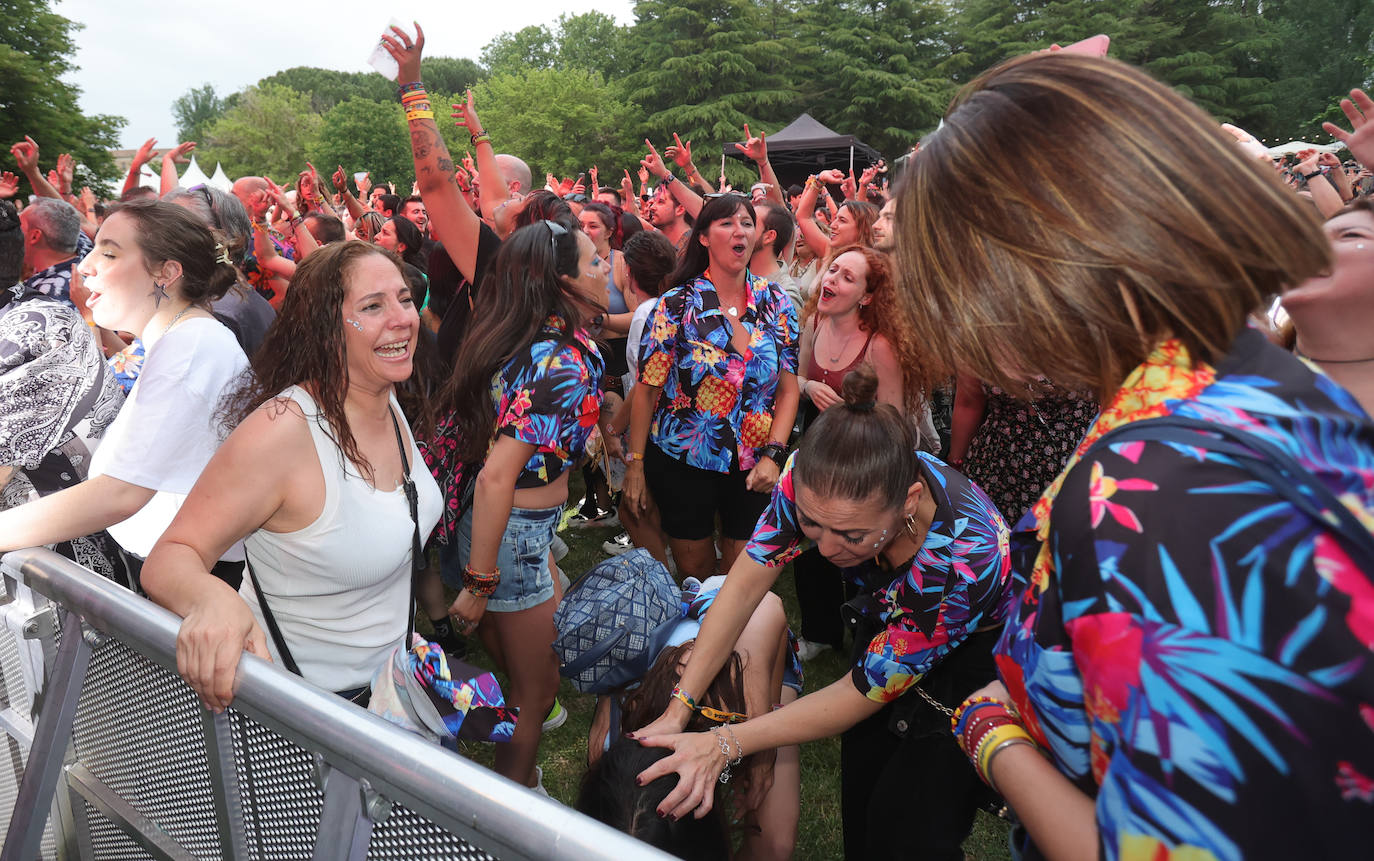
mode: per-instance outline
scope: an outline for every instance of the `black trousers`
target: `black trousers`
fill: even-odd
[[[842,652],[844,639],[844,627],[841,610],[843,604],[856,592],[855,588],[846,583],[839,569],[822,556],[817,548],[812,547],[793,560],[793,570],[801,618],[800,637],[814,643],[829,645]]]
[[[963,861],[962,845],[970,832],[977,810],[997,798],[978,776],[949,729],[949,717],[927,704],[914,689],[843,734],[841,755],[842,817],[846,860],[853,861],[876,859],[920,859],[924,861]],[[996,677],[991,651],[999,632],[991,631],[972,635],[920,681],[922,688],[948,707],[956,706],[968,695]]]

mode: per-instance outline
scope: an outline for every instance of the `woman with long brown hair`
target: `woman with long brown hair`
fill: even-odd
[[[439,517],[440,495],[406,426],[396,389],[411,380],[419,338],[419,319],[398,258],[376,246],[356,240],[328,245],[298,266],[277,319],[256,356],[252,371],[225,405],[227,423],[235,427],[152,552],[143,573],[150,598],[184,617],[177,643],[178,670],[208,707],[218,711],[230,705],[235,668],[243,651],[283,663],[313,683],[360,702],[374,672],[404,637],[411,619],[412,560]],[[250,575],[238,592],[209,576],[209,563],[240,539],[246,545]]]
[[[995,655],[1001,679],[964,701],[951,723],[980,775],[1002,794],[1024,827],[1015,837],[1023,858],[1290,858],[1360,854],[1374,841],[1374,752],[1367,710],[1374,699],[1373,612],[1374,428],[1350,395],[1245,325],[1266,298],[1329,270],[1331,255],[1314,217],[1269,167],[1246,156],[1216,122],[1183,97],[1124,63],[1062,52],[1014,58],[966,86],[910,166],[898,204],[901,299],[927,357],[920,368],[939,378],[959,369],[1013,393],[1042,377],[1062,388],[1096,392],[1103,412],[1011,540],[1021,582]]]

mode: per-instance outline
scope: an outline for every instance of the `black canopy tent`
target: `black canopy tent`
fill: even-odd
[[[794,184],[801,184],[810,175],[826,169],[838,169],[847,173],[852,165],[857,172],[879,161],[882,157],[877,151],[854,136],[836,133],[807,113],[803,113],[785,128],[766,137],[770,163],[784,187]],[[733,143],[727,143],[724,149],[725,156],[748,161]]]

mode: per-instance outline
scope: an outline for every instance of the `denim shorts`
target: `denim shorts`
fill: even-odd
[[[496,612],[514,612],[531,608],[552,599],[554,592],[552,573],[549,566],[549,552],[562,511],[562,506],[545,509],[512,508],[499,548],[497,565],[500,572],[500,581],[494,593],[488,600],[486,610]],[[458,565],[442,567],[443,580],[452,588],[462,589],[462,572],[470,558],[472,529],[472,509],[468,510],[460,522],[458,534]]]

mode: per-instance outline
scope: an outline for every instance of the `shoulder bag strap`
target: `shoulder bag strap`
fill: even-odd
[[[286,644],[283,636],[268,603],[266,596],[261,588],[248,555],[245,546],[245,557],[246,567],[256,595],[267,628],[284,666],[291,672],[297,675],[301,675],[299,668]]]
[[[409,650],[414,627],[415,599],[418,575],[423,566],[423,548],[419,532],[418,515],[418,492],[417,487],[410,474],[410,465],[405,443],[394,408],[389,407],[403,467],[402,487],[408,503],[410,516],[413,523],[410,601],[408,607],[406,636],[402,645],[403,649]]]

